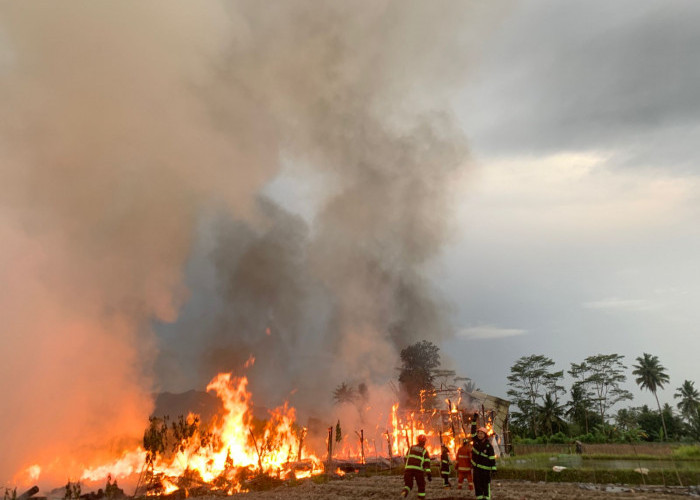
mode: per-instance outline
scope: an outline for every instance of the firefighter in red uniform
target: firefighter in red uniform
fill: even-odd
[[[451,488],[451,485],[449,481],[450,469],[449,449],[443,444],[441,447],[441,457],[440,468],[441,476],[444,482],[444,488]]]
[[[473,468],[475,493],[476,499],[491,500],[491,495],[490,486],[491,476],[496,470],[495,452],[491,444],[488,439],[488,432],[486,428],[482,427],[478,429],[476,438],[473,443],[472,452],[472,459],[471,461]]]
[[[471,425],[470,432],[463,440],[462,445],[457,451],[458,488],[458,489],[462,489],[463,483],[466,477],[469,491],[474,489],[471,462],[472,456],[472,440],[475,436],[477,432],[477,427],[478,413],[474,413],[471,420]]]
[[[427,476],[428,481],[432,481],[432,477],[430,465],[430,457],[428,452],[425,447],[426,441],[426,435],[418,435],[417,444],[411,447],[407,456],[404,475],[404,481],[405,485],[401,495],[404,497],[408,496],[415,479],[418,489],[418,498],[421,499],[425,498],[425,480]]]

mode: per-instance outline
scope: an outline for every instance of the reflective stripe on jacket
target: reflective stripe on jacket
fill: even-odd
[[[441,465],[440,469],[442,475],[449,475],[450,469],[449,451],[442,451],[441,456]]]
[[[488,439],[481,441],[476,439],[473,444],[471,462],[472,466],[485,470],[494,471],[496,470],[495,452]]]
[[[411,469],[420,470],[426,472],[430,472],[430,458],[426,449],[419,445],[415,445],[409,449],[406,461],[405,469]]]
[[[466,471],[471,470],[471,447],[468,445],[462,445],[457,451],[457,466],[458,470],[462,471]]]

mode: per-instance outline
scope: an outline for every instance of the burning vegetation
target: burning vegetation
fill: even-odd
[[[472,424],[486,427],[495,450],[500,454],[508,447],[507,402],[476,391],[469,392],[453,384],[441,383],[438,389],[430,377],[414,397],[402,393],[418,384],[413,370],[423,370],[420,355],[404,365],[403,375],[415,385],[400,384],[400,389],[394,391],[395,400],[383,408],[373,396],[382,387],[341,383],[333,393],[336,406],[322,418],[310,417],[305,425],[299,424],[296,409],[286,402],[263,415],[254,404],[248,377],[224,373],[217,374],[206,387],[207,392],[216,396],[220,409],[213,417],[203,420],[195,412],[172,419],[167,416],[151,416],[143,436],[142,444],[123,453],[117,460],[83,469],[78,480],[52,491],[51,498],[93,500],[123,496],[123,491],[117,485],[117,480],[133,489],[135,496],[196,496],[208,494],[230,495],[240,492],[266,488],[323,474],[337,478],[361,471],[379,471],[402,467],[407,453],[421,433],[427,437],[427,451],[437,461],[442,445],[455,452],[465,438],[471,438]],[[435,366],[427,373],[440,372],[436,348],[430,358]],[[94,493],[81,494],[81,489],[103,485],[106,478],[107,486]],[[37,465],[26,471],[38,479],[42,471]],[[245,368],[253,366],[255,359],[251,357]],[[417,407],[405,401],[418,401]]]
[[[236,377],[229,373],[220,373],[208,384],[207,390],[216,394],[222,405],[223,411],[209,422],[201,422],[199,416],[191,413],[172,421],[167,417],[151,417],[143,438],[143,446],[126,454],[113,464],[84,470],[81,481],[101,481],[108,474],[116,479],[138,476],[134,495],[161,496],[179,491],[188,496],[216,493],[226,495],[270,486],[322,474],[338,477],[364,469],[387,470],[402,466],[405,455],[420,433],[427,436],[429,454],[438,457],[442,443],[454,451],[470,433],[470,425],[475,413],[479,421],[489,429],[496,450],[500,439],[494,429],[500,414],[487,406],[475,404],[474,396],[459,388],[423,390],[420,394],[421,408],[403,410],[397,401],[387,413],[388,417],[361,429],[343,432],[340,420],[325,429],[312,419],[309,426],[302,426],[297,422],[295,409],[287,403],[269,411],[266,420],[253,416],[252,394],[248,391],[248,377]],[[361,389],[366,396],[368,388]]]

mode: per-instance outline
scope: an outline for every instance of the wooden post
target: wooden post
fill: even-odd
[[[328,464],[327,468],[327,472],[330,473],[330,471],[332,463],[333,441],[333,427],[331,426],[329,427],[328,428],[328,456],[327,460]]]
[[[393,453],[391,439],[391,433],[390,435],[388,428],[386,432],[388,447],[389,462],[389,466],[390,474],[391,474],[393,463]]]
[[[361,454],[361,463],[364,464],[365,464],[364,442],[364,434],[363,429],[361,429],[360,434]]]
[[[297,461],[300,462],[302,461],[302,454],[304,439],[307,431],[307,427],[303,427],[300,432],[299,435],[299,439],[298,444],[299,446],[298,450]]]

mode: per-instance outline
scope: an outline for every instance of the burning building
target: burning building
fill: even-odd
[[[297,422],[295,409],[286,404],[268,411],[265,419],[255,415],[252,395],[249,391],[247,378],[221,373],[206,388],[220,400],[222,411],[209,422],[200,422],[197,415],[191,414],[169,423],[167,417],[152,417],[143,439],[143,446],[131,451],[115,462],[87,469],[82,474],[81,481],[100,481],[108,474],[116,480],[133,480],[138,477],[135,487],[135,494],[156,495],[167,494],[179,489],[193,495],[217,491],[227,494],[248,490],[263,481],[286,481],[321,474],[341,475],[369,467],[379,470],[403,465],[405,455],[420,433],[427,436],[429,454],[439,457],[441,443],[455,450],[464,438],[469,436],[473,415],[477,414],[477,424],[488,428],[495,449],[503,451],[508,441],[507,416],[508,402],[479,392],[467,393],[460,389],[424,391],[420,395],[423,406],[415,410],[402,409],[395,402],[385,417],[375,422],[366,419],[364,428],[343,430],[339,419],[336,425],[325,426],[326,422],[312,418],[305,427]]]

